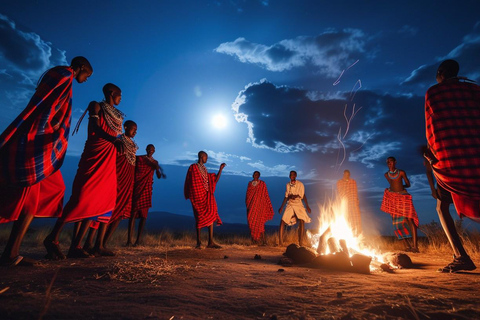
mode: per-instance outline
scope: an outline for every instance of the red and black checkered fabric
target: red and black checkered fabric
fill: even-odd
[[[47,71],[41,80],[33,96],[25,109],[9,126],[0,136],[0,184],[31,186],[49,176],[61,167],[67,148],[69,131],[71,123],[71,110],[72,92],[73,70],[69,67],[56,67]]]
[[[462,82],[457,79],[450,79],[429,88],[426,94],[425,102],[426,136],[429,147],[435,158],[432,168],[437,181],[442,187],[451,192],[460,215],[469,211],[478,218],[480,214],[478,207],[472,210],[463,210],[456,204],[461,202],[470,203],[474,202],[478,204],[480,196],[480,86],[472,83]],[[459,201],[463,196],[469,201]]]
[[[184,186],[184,194],[186,199],[190,199],[194,213],[197,228],[201,228],[209,226],[215,222],[220,226],[222,222],[218,214],[218,210],[214,194],[216,185],[215,180],[217,175],[209,172],[208,177],[208,190],[206,189],[200,172],[197,164],[192,164],[188,170]]]
[[[387,189],[385,189],[383,198],[381,206],[381,210],[392,215],[392,217],[398,216],[402,216],[406,218],[413,219],[414,223],[418,228],[419,220],[417,214],[414,207],[411,195],[407,193],[392,192]]]
[[[135,177],[134,188],[132,201],[133,201],[132,207],[133,211],[152,207],[153,178],[156,166],[158,166],[158,162],[152,163],[152,161],[148,160],[146,155],[136,156]]]
[[[116,165],[117,179],[117,195],[115,208],[111,218],[110,223],[115,221],[119,219],[125,219],[131,217],[132,202],[134,186],[135,174],[135,165],[130,164],[125,155],[117,155]]]
[[[273,209],[266,185],[264,181],[259,180],[255,187],[252,183],[253,181],[249,182],[247,189],[246,196],[247,218],[249,227],[251,232],[251,236],[254,241],[260,240],[261,234],[265,232],[265,223],[270,220],[273,219],[274,213]]]

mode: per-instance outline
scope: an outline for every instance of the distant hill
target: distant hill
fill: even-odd
[[[150,232],[154,232],[167,230],[172,232],[195,231],[195,220],[193,216],[188,216],[159,211],[161,212],[149,212],[146,224],[146,229]],[[215,234],[221,234],[223,233],[249,235],[250,231],[247,224],[235,223],[224,223],[220,226],[215,226]],[[279,227],[270,226],[266,225],[266,232],[275,232]]]

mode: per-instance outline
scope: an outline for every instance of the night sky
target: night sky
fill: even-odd
[[[56,1],[0,0],[0,132],[26,107],[41,73],[54,65],[68,65],[78,54],[87,57],[93,65],[94,73],[87,83],[73,85],[73,127],[91,100],[102,101],[102,86],[110,81],[122,89],[123,98],[118,108],[139,125],[135,140],[140,148],[138,154],[145,154],[145,146],[151,142],[157,147],[155,156],[167,174],[167,180],[154,180],[153,210],[192,216],[191,204],[183,198],[183,185],[188,165],[196,161],[198,151],[205,150],[209,155],[207,166],[211,172],[216,172],[220,163],[227,163],[216,193],[220,216],[226,222],[246,223],[245,192],[253,171],[259,170],[267,184],[275,211],[281,206],[289,170],[296,170],[300,181],[305,183],[313,217],[319,216],[318,206],[327,202],[344,169],[349,169],[358,185],[364,224],[367,232],[392,234],[391,217],[379,210],[383,191],[388,185],[383,175],[388,170],[385,161],[388,156],[397,157],[397,167],[405,170],[412,184],[410,189],[421,224],[437,221],[435,201],[431,196],[419,147],[426,143],[424,129],[424,94],[435,81],[436,69],[442,60],[449,58],[459,61],[461,75],[480,82],[480,1],[403,1],[399,4],[389,1],[199,1],[145,1]],[[87,132],[87,121],[83,121],[79,134],[70,138],[66,161],[62,169],[67,189],[67,201]],[[277,214],[271,224],[278,225],[281,216]]]

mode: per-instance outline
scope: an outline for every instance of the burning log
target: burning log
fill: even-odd
[[[401,253],[388,253],[384,255],[384,260],[389,264],[392,266],[400,268],[412,268],[413,264],[411,259],[407,254]]]
[[[317,253],[320,254],[321,254],[326,251],[327,244],[327,240],[331,237],[331,230],[329,226],[321,236],[320,235],[319,242],[317,248]]]
[[[359,254],[355,254],[350,258],[352,263],[352,268],[354,272],[363,273],[370,273],[370,264],[372,259],[371,257]]]
[[[312,261],[312,260],[316,258],[316,253],[312,250],[308,248],[304,247],[299,247],[298,245],[294,244],[290,244],[287,248],[285,254],[285,255],[296,263],[301,264],[308,263]]]
[[[335,237],[330,237],[327,242],[329,248],[331,253],[341,252],[340,251],[338,244],[338,243]]]
[[[288,245],[285,255],[295,263],[303,264],[311,262],[311,266],[318,268],[325,268],[343,271],[370,274],[370,265],[372,258],[368,256],[360,254],[354,254],[351,258],[350,256],[346,241],[344,239],[338,240],[332,236],[330,228],[326,228],[328,229],[321,235],[317,249],[318,255],[311,250],[304,247],[300,247],[294,244]],[[328,246],[331,253],[329,254],[322,254]]]

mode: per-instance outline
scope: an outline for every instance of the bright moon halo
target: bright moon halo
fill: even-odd
[[[220,129],[221,129],[225,128],[227,124],[227,120],[223,115],[219,114],[213,116],[212,120],[212,124],[215,128]]]

